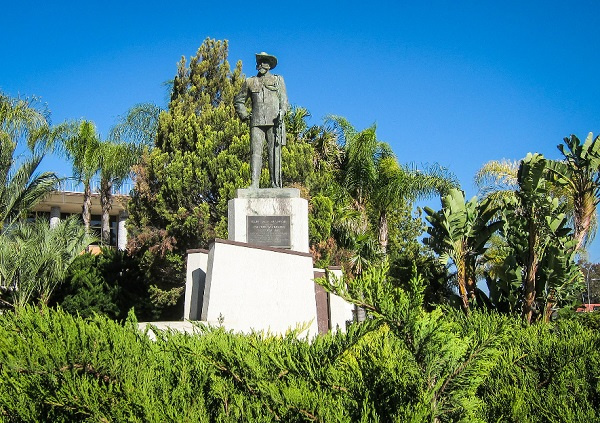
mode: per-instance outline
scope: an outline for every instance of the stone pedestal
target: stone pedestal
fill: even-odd
[[[325,292],[321,286],[314,283],[314,279],[325,275],[324,269],[313,269],[311,255],[294,251],[255,246],[233,241],[216,239],[207,250],[188,250],[186,290],[185,295],[184,316],[186,320],[203,321],[213,325],[222,325],[228,330],[247,332],[254,330],[263,330],[273,334],[282,334],[299,326],[304,327],[309,336],[334,330],[345,330],[347,324],[353,318],[353,306],[338,296]],[[341,268],[334,268],[329,271],[338,278],[342,277]]]
[[[294,251],[309,252],[308,223],[308,202],[300,196],[299,190],[294,188],[275,188],[271,189],[238,189],[235,198],[228,202],[228,240],[263,246],[290,249]]]
[[[211,324],[222,324],[228,329],[245,332],[261,330],[278,335],[302,325],[311,336],[338,328],[344,329],[346,322],[352,318],[352,307],[341,299],[325,292],[313,280],[324,273],[313,268],[312,257],[309,253],[308,226],[308,202],[300,197],[299,189],[237,189],[236,197],[229,201],[228,220],[229,240],[215,240],[207,250],[188,250],[187,275],[184,314],[184,319],[205,321]]]

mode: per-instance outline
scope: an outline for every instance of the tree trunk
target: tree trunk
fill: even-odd
[[[591,227],[593,217],[596,213],[595,194],[593,193],[583,192],[580,196],[576,195],[574,200],[574,224],[574,237],[577,243],[576,246],[576,250],[580,250],[583,248],[585,239]]]
[[[528,261],[526,264],[526,271],[524,281],[524,293],[523,316],[530,325],[533,319],[535,297],[536,293],[536,277],[538,265],[538,257],[536,251],[537,237],[534,231],[533,224],[530,224],[529,233],[529,246]]]
[[[466,288],[468,299],[474,301],[476,298],[476,287],[475,266],[474,259],[470,258],[467,264],[466,262],[467,269],[465,273],[466,281]]]
[[[101,238],[102,244],[106,245],[110,245],[110,215],[109,215],[112,205],[112,195],[111,191],[112,187],[112,181],[103,180],[101,181],[100,198],[101,208],[102,212],[101,221]]]
[[[382,251],[384,255],[387,252],[388,238],[388,221],[386,213],[381,213],[379,220],[379,231],[378,240]]]
[[[466,271],[466,265],[463,258],[460,263],[455,263],[457,266],[457,280],[459,291],[460,296],[462,300],[463,309],[467,314],[469,311],[469,304],[467,292]]]
[[[82,218],[86,233],[90,233],[91,209],[91,187],[89,182],[87,182],[84,187],[83,203],[82,208]]]

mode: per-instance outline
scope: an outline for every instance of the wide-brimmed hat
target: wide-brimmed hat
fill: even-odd
[[[256,53],[256,60],[257,64],[261,61],[265,61],[269,64],[271,69],[275,68],[277,64],[277,59],[275,56],[267,54],[266,52]]]

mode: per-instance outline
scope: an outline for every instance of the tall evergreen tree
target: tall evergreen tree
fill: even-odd
[[[154,282],[153,299],[158,308],[174,306],[180,298],[184,280],[184,259],[186,250],[192,248],[206,248],[209,240],[215,237],[227,238],[227,201],[232,197],[236,189],[250,184],[249,159],[249,133],[247,125],[237,118],[233,105],[233,98],[243,83],[240,61],[232,71],[227,60],[228,42],[206,39],[189,62],[183,57],[178,64],[168,109],[160,114],[154,148],[143,156],[140,164],[136,168],[136,184],[130,204],[130,250],[142,256],[148,278]],[[171,307],[172,317],[179,317],[176,310]]]

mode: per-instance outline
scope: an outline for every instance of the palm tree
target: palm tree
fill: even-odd
[[[112,190],[120,187],[127,177],[130,175],[132,166],[138,162],[142,153],[141,148],[131,144],[117,143],[110,141],[105,141],[100,143],[98,156],[99,160],[100,176],[100,198],[102,214],[101,221],[101,241],[105,244],[110,244],[110,218],[109,213],[112,206]]]
[[[29,211],[56,187],[60,179],[52,172],[44,172],[40,174],[35,173],[43,157],[35,156],[27,158],[22,162],[17,164],[13,157],[14,147],[0,140],[0,233],[14,222],[26,216]]]
[[[0,238],[0,287],[3,291],[2,302],[17,309],[35,299],[42,304],[46,304],[55,288],[63,279],[70,264],[93,240],[74,216],[60,222],[57,226],[50,228],[47,221],[38,220],[33,222],[20,221],[7,230]]]
[[[102,142],[99,149],[100,189],[100,198],[102,214],[101,221],[101,241],[107,245],[110,241],[110,220],[109,213],[112,206],[112,190],[120,187],[131,174],[132,167],[139,162],[146,149],[152,148],[157,131],[161,108],[151,103],[142,103],[134,106],[123,116],[119,117],[117,123],[111,128],[108,139]]]
[[[427,199],[438,195],[441,196],[458,187],[458,183],[453,175],[439,165],[424,166],[420,169],[407,165],[403,166],[399,165],[394,157],[385,157],[380,160],[377,167],[377,178],[372,196],[371,205],[377,217],[378,239],[383,252],[387,251],[388,239],[388,216],[397,206],[399,201],[405,201],[410,204],[417,200]]]
[[[547,178],[554,184],[548,188],[553,196],[566,202],[566,212],[571,218],[574,228],[574,238],[577,242],[577,250],[581,252],[593,240],[597,227],[597,213],[596,208],[600,201],[600,137],[593,138],[593,134],[589,133],[583,145],[575,135],[563,139],[564,143],[557,146],[565,158],[561,161],[546,160]],[[479,170],[475,178],[475,182],[479,188],[479,193],[485,197],[492,197],[498,204],[514,194],[518,188],[517,174],[520,162],[503,160],[488,162]]]
[[[142,103],[134,106],[123,116],[119,117],[116,124],[111,129],[108,138],[110,140],[142,146],[152,147],[158,128],[159,116],[163,110],[159,107],[151,103]]]
[[[443,195],[450,189],[458,186],[457,179],[445,169],[436,164],[419,169],[414,166],[400,166],[389,145],[377,140],[375,125],[359,132],[344,118],[331,115],[330,120],[337,128],[344,151],[344,160],[342,168],[342,176],[343,184],[355,201],[356,208],[364,213],[366,219],[368,206],[376,218],[377,238],[382,252],[386,253],[388,242],[388,215],[402,201],[411,203],[418,199],[430,198],[435,195]]]
[[[0,93],[0,226],[0,231],[4,231],[8,226],[18,219],[23,217],[57,185],[58,179],[53,172],[35,173],[43,157],[43,153],[34,151],[31,156],[19,159],[15,156],[15,152],[21,138],[26,137],[33,147],[43,134],[48,134],[48,124],[44,113],[35,108],[30,101],[10,98]]]
[[[131,166],[137,163],[142,154],[143,148],[151,145],[155,136],[161,109],[152,104],[138,104],[130,109],[125,116],[120,117],[117,122],[111,129],[108,139],[102,142],[93,122],[85,120],[65,123],[58,128],[57,132],[62,142],[61,150],[72,163],[74,176],[84,187],[84,192],[82,210],[82,218],[87,231],[89,232],[91,216],[91,181],[100,172],[100,197],[102,213],[102,241],[106,243],[110,242],[109,212],[112,202],[112,189],[121,185],[130,173]]]
[[[507,197],[511,197],[518,188],[518,181],[517,177],[520,161],[502,159],[504,160],[493,160],[486,163],[479,169],[474,178],[475,184],[478,188],[478,194],[482,199],[491,198],[491,201],[497,206],[501,205]]]
[[[310,117],[310,112],[306,108],[295,106],[291,106],[289,111],[285,115],[285,122],[286,134],[288,138],[293,142],[299,141],[303,138],[305,134],[308,129],[308,125],[305,120]]]
[[[0,140],[17,144],[21,138],[28,138],[28,145],[33,146],[35,143],[37,132],[43,128],[48,127],[48,112],[37,107],[35,98],[31,99],[22,99],[10,97],[0,92]]]
[[[71,122],[63,124],[61,128],[63,135],[61,150],[67,158],[71,161],[74,175],[78,182],[82,183],[84,188],[82,211],[82,219],[86,230],[89,234],[90,229],[91,211],[91,182],[99,170],[100,140],[93,122],[85,120],[78,122]]]
[[[568,199],[573,211],[574,237],[577,243],[577,250],[581,250],[592,241],[597,229],[597,206],[600,201],[600,136],[593,138],[591,131],[583,144],[574,134],[564,139],[564,143],[557,146],[564,157],[564,161],[548,161],[547,167],[551,174],[551,179],[557,184],[566,188]]]
[[[344,149],[344,161],[342,165],[342,179],[344,187],[355,200],[355,205],[358,210],[364,211],[370,194],[375,185],[377,176],[377,164],[379,159],[392,154],[388,145],[377,140],[376,133],[376,126],[374,125],[359,132],[343,117],[335,116],[330,116],[328,121],[333,123],[338,135],[338,139]]]

